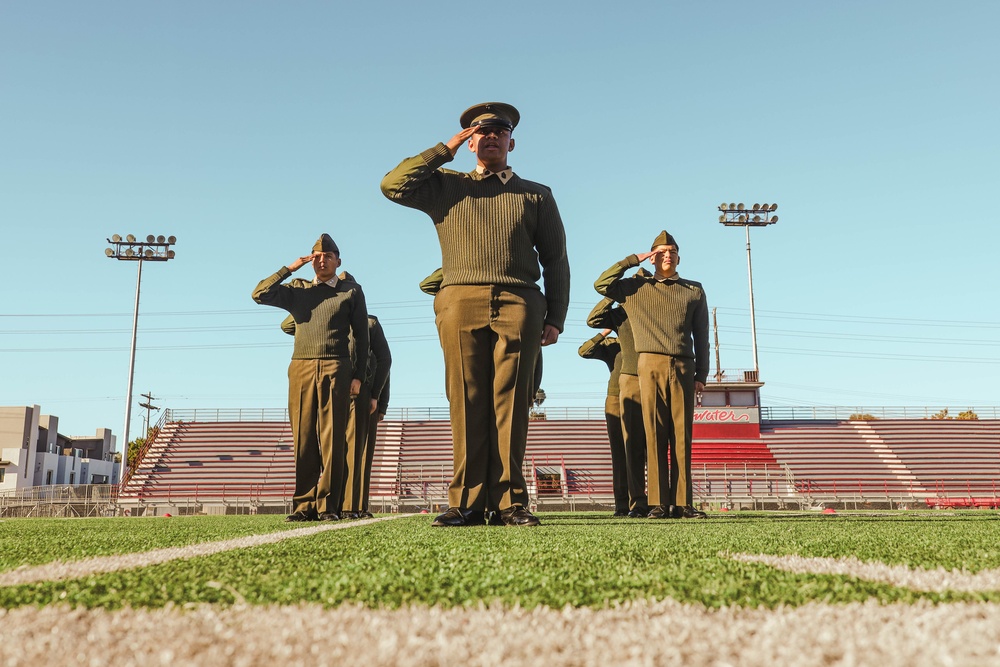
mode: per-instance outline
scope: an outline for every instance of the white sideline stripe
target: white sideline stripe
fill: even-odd
[[[232,550],[276,543],[284,540],[309,536],[332,530],[345,529],[413,515],[409,514],[399,514],[385,517],[330,523],[271,533],[196,544],[179,547],[171,547],[136,553],[88,558],[76,561],[58,561],[36,566],[22,566],[14,570],[0,574],[0,587],[5,587],[42,582],[72,579],[159,564],[175,560],[209,555]]]
[[[985,570],[975,574],[964,570],[947,570],[939,568],[933,570],[913,569],[904,565],[891,565],[880,562],[864,562],[854,557],[834,558],[813,558],[794,555],[778,556],[762,554],[725,554],[719,554],[742,562],[763,564],[785,571],[802,574],[818,574],[843,575],[925,592],[941,592],[950,591],[971,593],[1000,590],[1000,569]]]

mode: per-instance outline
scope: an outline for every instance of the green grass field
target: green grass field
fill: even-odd
[[[533,530],[498,527],[432,529],[427,515],[337,529],[269,544],[77,578],[0,587],[0,608],[54,604],[112,609],[212,603],[217,605],[314,603],[330,608],[353,602],[371,608],[397,608],[412,605],[459,607],[498,602],[523,608],[604,607],[627,601],[668,599],[710,607],[773,608],[811,603],[1000,601],[1000,590],[925,592],[848,575],[796,574],[765,565],[738,561],[731,554],[847,558],[924,570],[961,570],[974,573],[1000,568],[1000,519],[995,511],[925,512],[810,514],[745,512],[713,515],[706,521],[613,520],[606,514],[542,513],[544,525]],[[280,516],[89,519],[16,519],[0,521],[0,575],[25,567],[147,551],[296,529],[300,524],[285,524]]]

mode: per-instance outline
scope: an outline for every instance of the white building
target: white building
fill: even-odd
[[[92,484],[118,484],[120,465],[114,462],[116,438],[107,428],[97,429],[95,436],[65,436],[58,433],[58,417],[42,414],[39,405],[28,407],[0,407],[0,493],[30,488],[56,485],[73,486]]]

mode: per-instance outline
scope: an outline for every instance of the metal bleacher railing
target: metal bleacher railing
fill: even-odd
[[[848,420],[854,415],[869,415],[879,420],[914,419],[932,419],[946,410],[949,418],[954,418],[965,411],[971,411],[981,420],[991,420],[1000,419],[1000,407],[991,406],[981,407],[959,406],[923,407],[903,406],[883,406],[879,407],[849,406],[761,406],[761,419],[765,421],[798,420]]]
[[[703,462],[693,469],[696,502],[712,505],[755,508],[814,508],[825,504],[846,507],[998,507],[1000,471],[983,469],[982,461],[1000,458],[1000,427],[988,421],[1000,418],[1000,409],[971,408],[983,422],[949,421],[945,423],[964,432],[977,431],[983,445],[945,435],[928,438],[926,433],[946,433],[925,422],[941,414],[941,408],[883,407],[763,407],[760,448],[781,454],[781,464],[768,452],[765,458],[755,458],[745,441],[707,442],[700,451]],[[594,436],[604,424],[603,408],[547,408],[544,419],[532,427],[534,433],[546,434],[529,449],[524,471],[531,495],[540,507],[608,507],[613,503],[606,439],[603,445]],[[451,442],[447,435],[434,434],[446,428],[448,408],[391,408],[386,425],[400,433],[390,446],[407,448],[407,458],[386,457],[372,482],[372,511],[394,511],[402,507],[434,509],[446,502],[450,471],[450,445],[442,449],[439,441]],[[220,479],[214,484],[166,477],[157,482],[156,502],[257,507],[285,502],[291,491],[282,479]],[[240,422],[288,423],[285,408],[250,409],[167,409],[155,429],[166,434],[201,423]],[[880,456],[865,444],[873,441],[892,446],[907,470],[900,474],[869,463]],[[972,451],[979,447],[979,460],[966,465],[967,471],[945,470],[936,456],[954,458],[953,446]],[[866,424],[882,427],[872,432],[847,419],[860,413],[877,419]],[[407,422],[424,422],[425,429],[415,439]],[[566,446],[578,448],[573,457],[559,457]],[[948,409],[951,418],[971,409],[964,407]],[[840,422],[834,437],[826,421]],[[905,429],[915,429],[924,435],[913,436]],[[796,456],[809,462],[795,464]],[[792,448],[778,444],[783,438]]]

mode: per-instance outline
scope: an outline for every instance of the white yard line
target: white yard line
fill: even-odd
[[[70,579],[148,566],[175,560],[209,555],[227,551],[275,543],[285,540],[313,535],[327,531],[352,528],[411,515],[400,514],[385,517],[332,523],[322,523],[296,529],[177,547],[171,547],[142,552],[89,558],[76,561],[58,561],[36,566],[24,566],[0,574],[0,587]]]
[[[438,667],[442,665],[579,667],[676,665],[713,667],[793,665],[797,667],[946,667],[960,665],[997,665],[1000,660],[1000,604],[883,604],[872,602],[831,605],[817,603],[772,609],[729,607],[714,609],[668,601],[627,603],[603,609],[538,607],[531,610],[494,604],[470,608],[410,607],[392,610],[345,605],[330,609],[318,605],[138,608],[113,611],[59,606],[0,609],[4,667],[30,667],[46,664],[70,665],[255,667],[292,666]]]
[[[791,555],[780,556],[761,554],[719,554],[743,562],[764,564],[777,569],[794,573],[808,574],[841,575],[908,588],[919,591],[932,592],[954,591],[959,592],[979,592],[1000,590],[1000,569],[989,570],[973,573],[963,570],[947,570],[940,568],[932,570],[914,569],[904,565],[891,565],[879,562],[865,562],[853,557],[833,558],[814,558]]]

